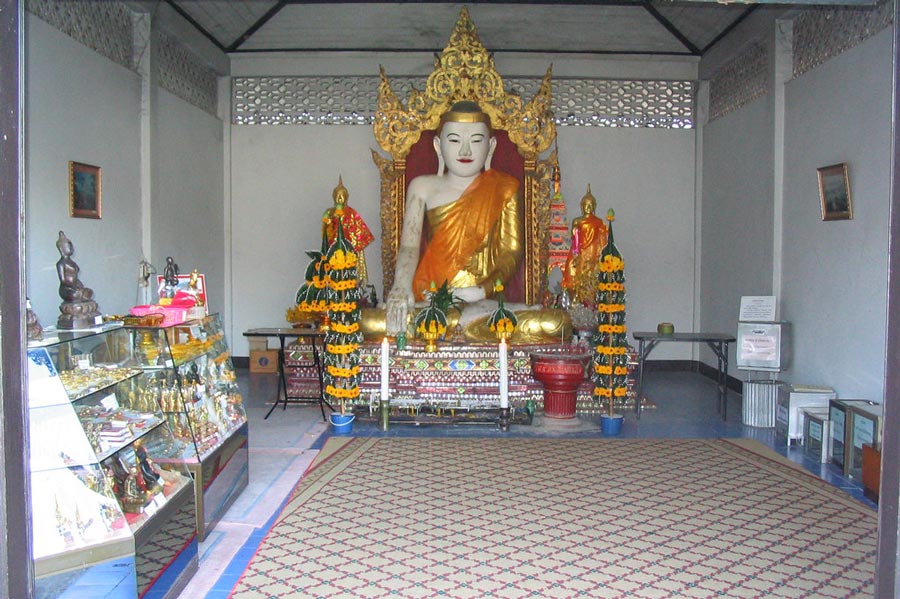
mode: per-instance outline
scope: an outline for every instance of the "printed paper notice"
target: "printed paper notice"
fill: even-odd
[[[769,362],[776,361],[778,356],[778,348],[775,336],[762,334],[758,335],[751,334],[743,336],[740,349],[742,361],[765,362]]]
[[[743,322],[770,322],[775,320],[776,305],[775,296],[741,296],[739,320]]]

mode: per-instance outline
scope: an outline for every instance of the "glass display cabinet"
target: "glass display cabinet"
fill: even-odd
[[[157,401],[174,436],[178,451],[169,453],[162,463],[175,462],[186,465],[195,479],[198,536],[201,541],[249,482],[249,451],[247,418],[220,317],[213,314],[201,319],[163,327],[129,327],[133,351],[148,383],[147,392]]]
[[[154,597],[176,596],[198,568],[198,543],[195,528],[194,481],[185,465],[171,459],[185,450],[176,440],[159,405],[152,396],[153,378],[143,373],[131,349],[129,332],[120,326],[108,325],[85,331],[45,331],[45,340],[30,344],[27,350],[33,551],[36,597],[84,596],[117,598],[143,596],[152,590]]]

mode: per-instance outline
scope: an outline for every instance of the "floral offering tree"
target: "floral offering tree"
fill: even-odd
[[[498,302],[498,307],[493,311],[488,320],[489,330],[496,334],[499,339],[510,339],[518,323],[517,317],[514,312],[505,307],[504,294],[503,296],[504,286],[498,278],[494,285],[495,296]]]
[[[362,338],[360,327],[360,318],[357,258],[352,246],[345,237],[338,220],[337,236],[325,254],[325,270],[328,329],[325,336],[325,371],[323,375],[326,399],[331,403],[340,403],[342,415],[345,411],[346,402],[355,400],[360,394],[359,383],[360,345]],[[340,217],[339,211],[335,211],[335,216]]]
[[[430,284],[430,288],[424,293],[429,300],[429,305],[414,317],[414,329],[417,335],[425,339],[426,343],[425,347],[426,351],[431,352],[437,351],[437,340],[445,335],[447,328],[447,313],[452,308],[458,307],[459,301],[451,290],[446,279],[439,289],[433,280]]]
[[[596,296],[598,313],[598,327],[594,337],[593,373],[594,393],[598,400],[606,402],[607,409],[604,417],[610,419],[616,418],[621,425],[621,416],[614,413],[615,401],[626,397],[627,392],[628,356],[625,319],[625,285],[624,262],[614,242],[612,223],[615,219],[614,211],[610,209],[607,214],[609,225],[608,241],[600,256],[600,270]]]
[[[326,300],[327,289],[326,274],[326,256],[328,249],[327,236],[323,227],[322,246],[320,251],[307,251],[310,261],[305,272],[305,283],[298,289],[295,301],[296,305],[287,310],[286,318],[289,322],[296,323],[317,319],[321,315],[325,315],[328,307]]]

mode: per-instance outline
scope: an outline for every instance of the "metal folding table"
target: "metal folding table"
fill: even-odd
[[[256,328],[248,330],[242,334],[246,337],[275,337],[279,339],[278,362],[278,371],[279,379],[276,400],[267,413],[264,419],[268,418],[279,402],[283,402],[283,410],[287,407],[288,403],[308,403],[312,401],[318,402],[322,413],[323,420],[326,420],[325,406],[334,411],[333,406],[324,398],[323,363],[320,351],[320,345],[324,343],[324,332],[313,328],[276,327],[274,328]],[[318,375],[319,391],[318,396],[290,396],[288,392],[285,370],[285,338],[295,338],[307,340],[311,346],[314,366]]]

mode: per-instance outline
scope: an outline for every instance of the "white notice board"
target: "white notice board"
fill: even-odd
[[[776,303],[775,296],[741,296],[740,311],[738,320],[742,322],[770,322],[775,320],[776,308]]]

